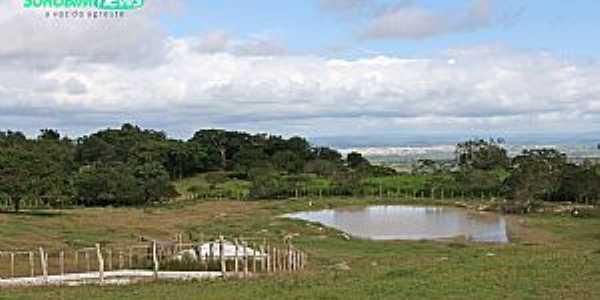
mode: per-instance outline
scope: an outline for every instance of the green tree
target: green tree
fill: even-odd
[[[510,194],[514,200],[521,201],[526,201],[551,199],[560,187],[561,175],[566,165],[566,155],[553,149],[526,150],[520,155],[513,159],[513,163],[511,176],[507,179],[507,185],[510,190]]]
[[[43,199],[48,205],[56,205],[64,199],[70,199],[73,195],[73,188],[72,181],[73,175],[77,169],[74,159],[74,144],[68,139],[60,139],[60,135],[55,131],[46,131],[41,134],[35,142],[36,161],[35,180],[33,191],[36,196]]]
[[[204,130],[201,130],[195,133],[193,138],[189,141],[205,145],[215,150],[218,154],[220,159],[221,169],[226,170],[228,167],[228,162],[240,149],[244,144],[250,144],[251,137],[248,133],[232,132],[219,129],[208,129]]]
[[[347,160],[346,158],[349,167],[353,169],[370,164],[368,160],[362,156],[363,155],[357,152],[352,152],[347,155]]]
[[[76,157],[77,161],[81,164],[88,164],[96,162],[102,162],[107,163],[116,160],[116,153],[114,147],[105,141],[101,138],[93,135],[94,136],[79,138],[76,149]]]
[[[589,202],[589,200],[595,200],[600,194],[600,175],[596,173],[593,166],[585,166],[587,165],[580,166],[573,164],[567,164],[562,170],[560,186],[557,192],[556,192],[558,200],[578,202]]]
[[[314,159],[319,160],[324,160],[334,162],[340,162],[342,159],[342,155],[337,151],[333,149],[326,147],[317,147],[312,149],[312,155]]]
[[[481,139],[479,140],[470,140],[466,142],[458,144],[456,148],[456,152],[458,163],[462,168],[473,169],[490,170],[500,168],[508,168],[510,161],[508,157],[507,152],[499,143],[492,139],[488,141]]]
[[[271,159],[275,167],[279,170],[285,172],[289,174],[295,174],[301,172],[303,167],[304,163],[302,159],[298,154],[298,153],[291,150],[286,150],[279,152],[275,153]]]
[[[154,162],[138,166],[135,169],[134,175],[137,180],[137,182],[142,194],[142,204],[147,204],[159,201],[170,194],[173,190],[169,179],[169,175],[162,165],[158,162]]]
[[[73,144],[67,139],[60,140],[60,135],[56,132],[49,133],[46,129],[36,140],[29,140],[19,133],[0,133],[0,193],[6,194],[13,204],[16,212],[20,211],[20,204],[23,198],[28,197],[41,198],[48,202],[55,200],[59,197],[67,197],[71,195],[71,179],[75,166],[73,160]]]
[[[116,206],[139,205],[143,203],[143,192],[138,184],[138,180],[134,175],[130,167],[122,163],[101,164],[97,164],[82,167],[76,176],[74,182],[78,203],[87,206]]]
[[[234,155],[232,160],[234,168],[236,171],[247,175],[249,173],[250,169],[261,166],[266,161],[268,161],[268,157],[261,146],[244,146]]]
[[[0,149],[0,193],[6,194],[13,206],[16,212],[20,212],[20,205],[23,198],[28,195],[32,195],[32,191],[35,183],[36,154],[33,150],[31,143],[27,141],[21,141],[15,144],[15,140],[8,140],[3,140]]]
[[[341,168],[339,164],[333,161],[327,160],[318,159],[316,160],[312,160],[305,163],[304,170],[307,173],[316,174],[322,176],[331,176],[341,171]]]

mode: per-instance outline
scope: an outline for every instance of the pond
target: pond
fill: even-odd
[[[285,217],[319,223],[325,226],[331,227],[344,232],[356,238],[378,240],[435,240],[459,238],[463,238],[470,241],[492,243],[508,243],[507,223],[501,215],[490,213],[481,213],[469,211],[461,208],[443,207],[395,206],[369,206],[296,213],[285,215]]]

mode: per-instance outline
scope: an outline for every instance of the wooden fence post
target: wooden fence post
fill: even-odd
[[[277,272],[278,270],[278,249],[274,247],[273,246],[272,252],[273,256],[272,260],[273,268],[273,272]]]
[[[86,267],[86,272],[88,272],[88,274],[91,270],[90,260],[89,251],[87,250],[85,250],[84,255],[85,253]]]
[[[64,258],[64,250],[61,250],[59,254],[59,261],[60,275],[64,277],[65,269],[64,263],[65,265]]]
[[[243,241],[242,244],[243,248],[243,252],[244,260],[243,258],[244,266],[244,277],[247,277],[248,275],[249,270],[248,269],[248,249],[247,242]]]
[[[157,245],[156,241],[153,241],[152,246],[152,252],[153,266],[154,278],[158,280],[159,263],[157,255]]]
[[[255,243],[253,243],[252,246],[252,269],[253,273],[256,273],[257,269],[256,253],[256,249],[257,247]]]
[[[104,282],[104,261],[101,250],[100,244],[97,243],[95,246],[96,248],[96,252],[98,264],[99,276],[100,284],[103,284]]]
[[[133,248],[130,247],[129,250],[128,257],[128,261],[130,271],[132,268],[133,270]]]
[[[236,239],[234,240],[235,248],[234,265],[234,272],[237,273],[239,272],[239,266],[238,262],[239,258],[239,247],[238,240]]]
[[[266,270],[267,273],[271,272],[271,257],[272,253],[271,249],[272,249],[268,244],[265,249]]]
[[[35,269],[34,258],[34,254],[33,252],[29,252],[29,257],[30,271],[31,277],[35,277]]]
[[[221,272],[224,279],[226,276],[226,269],[225,250],[224,240],[223,236],[220,236],[219,239],[219,253]]]
[[[296,260],[296,249],[293,249],[292,247],[292,252],[290,252],[290,272],[292,272],[296,270],[296,264],[295,266]]]
[[[180,233],[179,236],[179,251],[181,251],[183,247],[183,239],[184,241],[183,235],[184,237],[183,233]]]
[[[266,245],[262,245],[261,247],[260,245],[260,251],[259,249],[260,256],[261,268],[261,272],[265,272],[266,270]]]
[[[122,250],[119,250],[119,270],[123,270],[124,268],[124,255]]]
[[[281,271],[285,271],[286,265],[285,249],[279,249],[278,252],[279,270]]]
[[[112,271],[113,271],[113,266],[112,253],[112,249],[108,249],[107,252],[107,266],[108,264],[107,270]]]
[[[40,256],[40,260],[43,278],[44,282],[47,283],[48,281],[48,273],[47,254],[41,246],[39,249]]]
[[[204,256],[204,261],[203,259],[205,271],[208,271],[209,270],[209,266],[208,261],[209,263],[209,257],[208,253],[205,253]]]
[[[77,250],[76,249],[74,255],[74,259],[75,271],[78,272],[79,270],[79,251]]]
[[[10,254],[10,266],[11,278],[14,278],[15,276],[15,254],[16,253],[12,252]]]
[[[287,264],[286,269],[287,271],[291,271],[292,263],[292,246],[291,242],[292,241],[288,242],[287,260]]]

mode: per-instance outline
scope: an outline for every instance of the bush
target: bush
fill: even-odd
[[[206,174],[205,179],[209,184],[210,185],[210,189],[215,189],[218,184],[222,184],[228,181],[228,178],[226,174],[222,172],[214,172]]]
[[[288,197],[292,187],[288,181],[284,178],[280,176],[271,174],[265,174],[257,176],[252,180],[252,184],[250,190],[250,197],[257,199],[280,199]]]
[[[74,182],[77,197],[79,204],[86,206],[128,206],[145,205],[160,200],[165,197],[173,196],[177,193],[174,188],[170,183],[168,174],[160,164],[154,163],[142,165],[134,168],[121,163],[113,164],[98,164],[82,168],[76,176]]]

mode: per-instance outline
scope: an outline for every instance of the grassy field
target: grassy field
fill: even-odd
[[[563,216],[539,215],[511,218],[511,230],[515,242],[507,245],[489,245],[469,243],[461,241],[443,242],[380,242],[356,240],[347,241],[338,232],[315,225],[279,218],[282,213],[302,210],[377,203],[383,201],[356,199],[324,199],[313,201],[311,208],[308,201],[283,201],[237,202],[230,201],[180,202],[162,207],[142,209],[81,209],[46,213],[0,214],[0,249],[14,248],[87,246],[99,241],[118,244],[135,242],[140,235],[162,238],[168,238],[179,232],[194,235],[226,234],[280,239],[289,234],[296,234],[295,244],[310,255],[308,269],[300,274],[265,277],[248,280],[222,280],[180,283],[164,282],[118,287],[39,288],[0,291],[0,299],[292,299],[596,299],[600,293],[600,219],[579,219]],[[386,200],[385,203],[406,203],[402,200]]]
[[[425,191],[427,196],[431,189],[431,183],[435,182],[437,185],[437,197],[439,197],[439,189],[446,189],[447,192],[446,197],[450,196],[450,191],[457,188],[451,176],[421,175],[399,176],[368,177],[361,180],[362,193],[373,195],[379,195],[381,191],[383,193],[411,194],[418,191]],[[208,174],[201,174],[196,176],[181,180],[175,182],[176,189],[183,195],[196,194],[202,197],[205,195],[216,198],[229,197],[236,199],[247,199],[251,186],[251,182],[243,180],[238,180],[226,179],[225,181],[211,185],[207,179]],[[319,195],[319,190],[324,195],[329,195],[334,189],[334,185],[330,179],[325,178],[314,175],[304,174],[302,181],[298,183],[298,191],[300,196],[312,195],[314,196]],[[294,196],[294,191],[290,189],[290,196]]]

